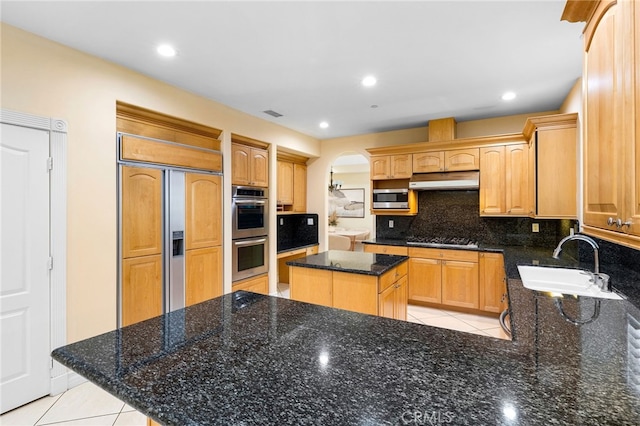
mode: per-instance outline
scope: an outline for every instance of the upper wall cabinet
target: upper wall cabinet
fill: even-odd
[[[232,183],[235,185],[245,185],[261,187],[268,187],[268,153],[267,149],[260,148],[236,143],[232,143]]]
[[[480,148],[480,216],[503,216],[507,215],[522,216],[528,216],[532,212],[529,203],[529,149],[528,144],[515,144]]]
[[[620,1],[605,0],[598,2],[568,2],[562,19],[586,22],[583,84],[584,118],[583,126],[584,144],[584,231],[593,235],[640,249],[640,151],[638,140],[640,129],[640,42],[637,37],[640,32],[640,3],[633,1]]]
[[[371,167],[371,179],[374,180],[397,179],[406,179],[411,178],[413,172],[412,167],[412,154],[400,154],[402,155],[376,156],[372,156],[370,161]]]
[[[578,161],[577,152],[577,136],[576,131],[577,113],[535,117],[528,119],[525,125],[524,134],[530,140],[529,161],[530,205],[534,207],[532,216],[542,218],[568,218],[573,219],[577,217],[577,165]]]
[[[309,158],[293,154],[282,152],[278,152],[277,171],[277,201],[278,211],[299,213],[306,212],[307,196],[306,198],[307,176],[307,171],[306,162]]]
[[[413,154],[413,173],[447,172],[448,171],[458,171],[479,170],[479,148],[426,152]]]

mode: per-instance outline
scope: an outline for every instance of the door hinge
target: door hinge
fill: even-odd
[[[49,257],[48,262],[48,269],[51,270],[53,269],[53,257]]]
[[[50,171],[53,169],[53,157],[48,157],[47,160],[47,170]]]
[[[50,369],[53,369],[54,367],[54,361],[51,357],[50,359]]]

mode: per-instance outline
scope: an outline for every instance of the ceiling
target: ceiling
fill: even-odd
[[[173,1],[42,1],[1,1],[1,21],[124,66],[247,113],[320,139],[423,126],[435,118],[455,117],[458,122],[500,116],[558,109],[582,70],[582,25],[560,21],[565,0],[455,1]],[[154,50],[159,43],[171,43],[179,52],[173,59],[159,57]],[[360,80],[371,73],[379,82],[374,87],[363,87]],[[516,91],[517,97],[509,103],[500,99],[505,91]],[[267,109],[283,114],[278,119],[264,113]],[[326,130],[319,127],[321,120],[330,123]]]

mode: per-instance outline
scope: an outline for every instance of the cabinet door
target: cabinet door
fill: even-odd
[[[188,306],[222,295],[222,272],[223,268],[222,259],[222,248],[218,246],[200,249],[187,250],[185,254],[185,276],[186,280],[185,291],[185,304]]]
[[[412,301],[438,303],[442,302],[441,286],[442,280],[441,260],[433,259],[411,258],[409,261],[409,272],[408,295],[408,299]]]
[[[122,184],[121,198],[122,218],[122,258],[129,258],[162,253],[162,191],[163,185],[162,181],[163,173],[160,169],[143,168],[123,166],[121,170]]]
[[[251,180],[250,163],[251,153],[251,149],[250,147],[238,144],[232,144],[231,151],[232,149],[232,184],[237,185],[249,185]]]
[[[268,187],[268,181],[269,183],[268,174],[268,151],[266,150],[255,148],[251,148],[251,185],[255,186],[264,187]]]
[[[293,204],[294,188],[294,170],[293,163],[289,162],[279,161],[277,163],[277,204],[282,205],[289,205]]]
[[[475,148],[476,149],[466,149],[446,151],[444,152],[445,162],[445,171],[458,171],[479,170],[479,149]]]
[[[442,304],[461,307],[477,309],[479,304],[478,267],[478,263],[455,261],[442,261]]]
[[[194,173],[185,173],[185,192],[186,196],[185,217],[185,246],[186,250],[222,245],[222,176]]]
[[[363,244],[363,248],[364,252],[383,254],[395,255],[408,256],[408,248],[400,246],[393,246],[373,244]]]
[[[616,99],[619,84],[617,80],[619,73],[617,67],[621,66],[617,53],[616,39],[615,35],[617,18],[616,13],[618,6],[614,5],[605,12],[595,29],[585,57],[585,68],[586,78],[584,84],[585,111],[584,176],[584,224],[606,229],[608,217],[615,218],[622,213],[620,195],[624,192],[621,186],[621,162],[625,155],[624,146],[621,146],[619,114],[620,113]]]
[[[436,151],[432,152],[428,152],[413,154],[413,173],[422,173],[439,172],[444,171],[445,163],[445,153],[442,151]]]
[[[395,297],[395,309],[394,318],[400,320],[407,321],[408,290],[408,279],[406,275],[398,280],[396,284]]]
[[[504,146],[498,146],[496,147],[486,147],[480,149],[480,182],[479,191],[480,215],[489,215],[502,214],[506,211],[505,206],[505,150]]]
[[[505,182],[506,194],[505,203],[506,213],[512,215],[529,215],[531,210],[528,205],[529,201],[529,197],[528,148],[528,144],[519,144],[517,145],[509,145],[505,147]]]
[[[413,172],[412,167],[412,154],[406,154],[404,155],[395,155],[391,156],[390,165],[391,177],[395,179],[406,178],[411,178]]]
[[[145,320],[162,314],[163,310],[162,303],[163,298],[162,287],[162,255],[152,255],[126,259],[122,260],[122,325],[125,326]]]
[[[505,309],[507,304],[506,299],[506,279],[504,266],[503,255],[499,253],[481,253],[479,261],[479,309],[485,311],[499,313]]]
[[[371,179],[376,180],[389,179],[391,174],[390,169],[390,156],[372,156],[370,161],[371,171]]]
[[[395,318],[396,302],[396,296],[397,290],[394,285],[391,285],[378,295],[378,315],[382,317],[391,318]]]
[[[624,116],[629,118],[630,123],[635,120],[635,126],[627,126],[626,130],[634,133],[625,136],[627,144],[629,148],[628,152],[634,152],[635,156],[629,156],[629,165],[630,171],[627,175],[627,181],[628,189],[624,192],[629,194],[626,210],[626,216],[622,218],[624,222],[630,222],[627,232],[632,235],[636,236],[640,236],[640,128],[640,39],[640,5],[638,1],[622,3],[626,8],[633,7],[633,13],[629,13],[632,17],[634,34],[635,34],[634,45],[633,60],[627,61],[626,66],[632,67],[631,73],[635,75],[635,79],[625,79],[625,84],[634,84],[633,88],[628,90],[623,90],[626,96],[631,97],[625,106],[633,105],[633,108],[628,108]],[[637,248],[640,243],[636,243]]]
[[[269,293],[269,288],[268,275],[264,275],[233,283],[232,291],[242,290],[261,294],[268,295]]]
[[[536,216],[559,218],[577,218],[577,143],[575,127],[555,129],[541,129],[536,132],[537,168],[536,178],[538,182],[530,182],[529,188],[536,186],[537,190],[537,197]]]
[[[294,163],[293,168],[293,212],[306,212],[307,196],[306,198],[307,188],[307,167],[304,165]]]

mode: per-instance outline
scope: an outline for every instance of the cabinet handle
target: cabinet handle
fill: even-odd
[[[616,223],[616,227],[619,229],[623,227],[624,226],[630,227],[632,225],[632,221],[630,219],[623,223],[621,219],[617,219]]]
[[[442,265],[446,265],[446,261],[443,260],[442,263]]]
[[[610,226],[614,225],[615,223],[615,219],[614,221],[613,217],[609,217],[607,220],[607,225]]]

